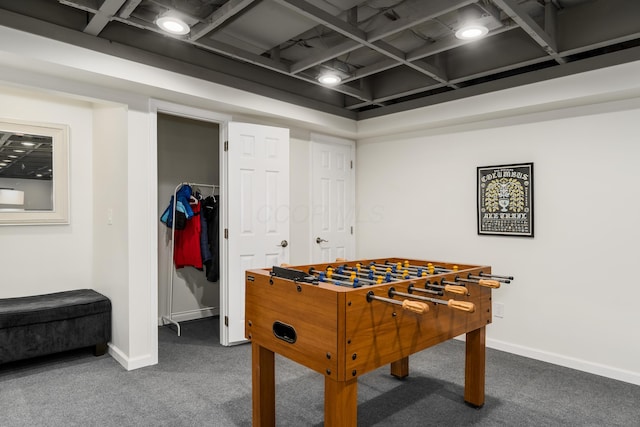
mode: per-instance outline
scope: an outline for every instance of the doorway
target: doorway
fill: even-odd
[[[160,215],[164,212],[175,189],[181,182],[188,182],[194,178],[188,174],[191,167],[198,169],[210,169],[206,172],[214,176],[197,176],[202,180],[216,182],[221,185],[219,192],[219,200],[225,200],[225,190],[221,182],[224,175],[223,147],[226,136],[226,127],[231,117],[209,111],[163,101],[153,100],[150,104],[151,122],[151,140],[155,142],[151,150],[155,160],[156,169],[151,171],[151,176],[157,185],[154,197],[157,211],[156,222],[152,227],[154,231],[150,242],[157,255],[152,266],[152,289],[151,300],[154,305],[150,321],[152,353],[157,363],[158,326],[164,324],[162,316],[169,313],[168,304],[169,273],[173,269],[173,261],[168,251],[169,246],[165,243],[167,227],[160,222]],[[165,137],[159,134],[165,132],[161,126],[171,126],[171,122],[178,127],[193,128],[189,132],[211,140],[208,148],[214,150],[217,155],[209,151],[209,156],[196,155],[197,160],[187,156],[187,160],[180,160],[188,166],[186,174],[180,173],[166,179],[166,184],[160,182],[160,178],[165,160],[159,160],[165,155],[160,152],[165,144],[158,141]],[[215,286],[201,284],[202,277],[196,281],[183,278],[184,284],[176,306],[173,310],[177,315],[174,319],[185,320],[196,319],[220,314],[220,282]],[[180,148],[183,135],[172,132],[174,138],[169,138],[170,150]],[[222,252],[219,263],[223,265],[226,261]],[[186,275],[197,275],[201,272],[191,272]],[[223,335],[221,326],[219,335]],[[205,162],[203,167],[199,162]],[[169,168],[173,167],[171,162]]]
[[[199,201],[212,200],[216,203],[220,195],[219,189],[220,181],[219,135],[220,127],[218,123],[163,113],[158,113],[157,118],[157,135],[158,219],[168,207],[172,196],[183,186],[189,186]],[[199,241],[191,242],[186,248],[179,244],[186,239],[176,239],[172,227],[160,221],[158,225],[158,313],[164,324],[169,319],[179,329],[179,322],[220,315],[220,282],[218,274],[212,274],[220,268],[212,268],[214,262],[219,266],[219,256],[213,261],[211,253],[220,254],[217,240],[215,252],[209,249],[209,241],[205,239],[208,252],[208,267],[202,264],[202,249]],[[192,242],[198,251],[199,264],[187,264],[179,269],[174,267],[173,259],[174,253],[181,254],[183,248],[193,253]],[[205,218],[204,209],[198,207],[203,210],[187,221],[200,221]],[[212,230],[211,236],[220,228],[219,221]]]

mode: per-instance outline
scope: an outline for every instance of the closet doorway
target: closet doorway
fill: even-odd
[[[151,295],[153,302],[157,301],[157,312],[153,313],[155,329],[151,331],[152,343],[157,344],[157,326],[216,315],[220,316],[219,342],[226,346],[245,343],[244,294],[245,270],[289,262],[290,246],[289,205],[289,129],[245,123],[232,122],[230,117],[208,111],[161,101],[153,101],[151,105],[152,119],[152,140],[156,140],[157,171],[150,171],[157,183],[157,228],[153,228],[155,237],[150,240],[157,246],[158,262],[152,269],[152,275],[157,275],[157,294]],[[211,283],[203,272],[191,267],[176,272],[171,254],[173,232],[160,219],[170,203],[171,197],[180,185],[189,183],[207,196],[213,186],[219,185],[218,207],[219,255],[220,274],[218,283]]]
[[[158,109],[156,122],[157,134],[157,180],[158,219],[162,216],[176,190],[184,186],[190,186],[194,196],[203,201],[213,199],[218,210],[221,197],[220,187],[221,181],[221,129],[225,123],[171,112],[163,112]],[[210,242],[216,246],[210,264],[199,266],[188,265],[182,268],[175,268],[173,260],[174,253],[181,253],[183,248],[176,249],[175,242],[181,243],[175,236],[176,230],[159,220],[158,221],[158,324],[174,323],[179,334],[179,322],[220,315],[220,283],[219,266],[221,262],[219,240]],[[221,226],[221,216],[218,211],[215,227],[218,234]],[[199,208],[204,209],[204,203],[200,203]],[[188,221],[200,220],[195,217]]]

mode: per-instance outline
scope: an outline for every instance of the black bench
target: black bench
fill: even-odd
[[[107,344],[111,339],[111,302],[107,297],[91,289],[81,289],[34,296],[0,299],[0,363],[2,363],[91,346],[95,346],[94,352],[96,356],[103,355],[107,349]]]

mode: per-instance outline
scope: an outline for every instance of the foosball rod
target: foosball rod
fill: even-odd
[[[423,293],[427,293],[441,295],[445,292],[461,295],[468,295],[468,291],[466,287],[457,285],[443,285],[433,284],[427,281],[424,288],[418,288],[413,284],[409,285],[408,289],[410,293],[414,290]],[[428,289],[428,287],[441,290],[439,291],[435,291],[431,289]]]
[[[319,282],[331,283],[338,286],[349,287],[353,288],[358,287],[358,283],[350,282],[345,282],[333,279],[324,275],[327,274],[323,271],[318,271],[311,268],[309,270],[309,274],[314,275],[318,275]]]
[[[446,305],[451,308],[458,310],[467,312],[472,313],[475,311],[475,306],[473,303],[466,301],[459,301],[452,299],[450,299],[447,301],[442,300],[423,296],[413,295],[409,293],[405,293],[396,291],[392,286],[388,291],[389,297],[396,295],[420,300],[421,301],[427,301],[432,302],[438,304]]]
[[[365,283],[372,284],[378,284],[376,279],[371,279],[364,277],[358,277],[358,275],[354,270],[352,273],[355,279],[357,279]],[[334,269],[331,274],[332,278],[334,276],[345,279],[352,280],[352,275],[345,275],[340,273],[336,273]],[[382,278],[382,281],[384,281],[384,278]]]
[[[496,280],[486,279],[481,278],[477,279],[466,279],[458,277],[456,277],[455,280],[457,282],[472,283],[480,285],[481,286],[496,289],[500,287],[500,282]]]
[[[423,314],[429,311],[428,305],[417,301],[408,300],[406,299],[401,302],[390,298],[387,298],[374,295],[373,291],[369,291],[366,296],[367,302],[371,302],[372,300],[376,300],[395,305],[399,305],[405,310],[415,313],[419,314]]]
[[[514,279],[513,276],[502,276],[487,274],[481,273],[477,276],[469,274],[468,276],[469,278],[480,279],[485,279],[489,278],[505,283],[510,283],[510,281]]]
[[[356,283],[352,282],[335,280],[330,278],[325,277],[321,278],[319,276],[319,282],[328,283],[335,284],[333,285],[339,286],[353,288],[359,287],[359,283],[357,281]]]

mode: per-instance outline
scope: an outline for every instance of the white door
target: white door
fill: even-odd
[[[338,258],[355,259],[355,238],[354,234],[355,214],[355,184],[353,167],[355,154],[355,145],[353,141],[330,137],[322,135],[312,134],[311,138],[312,142],[312,215],[311,222],[312,234],[311,245],[312,263],[333,262]]]
[[[227,267],[223,273],[223,295],[221,319],[221,343],[226,346],[245,342],[245,273],[246,269],[271,267],[289,262],[289,129],[230,122],[228,126],[228,147],[225,153],[227,182],[225,195],[226,205],[223,221],[228,236],[222,240],[226,251]]]

